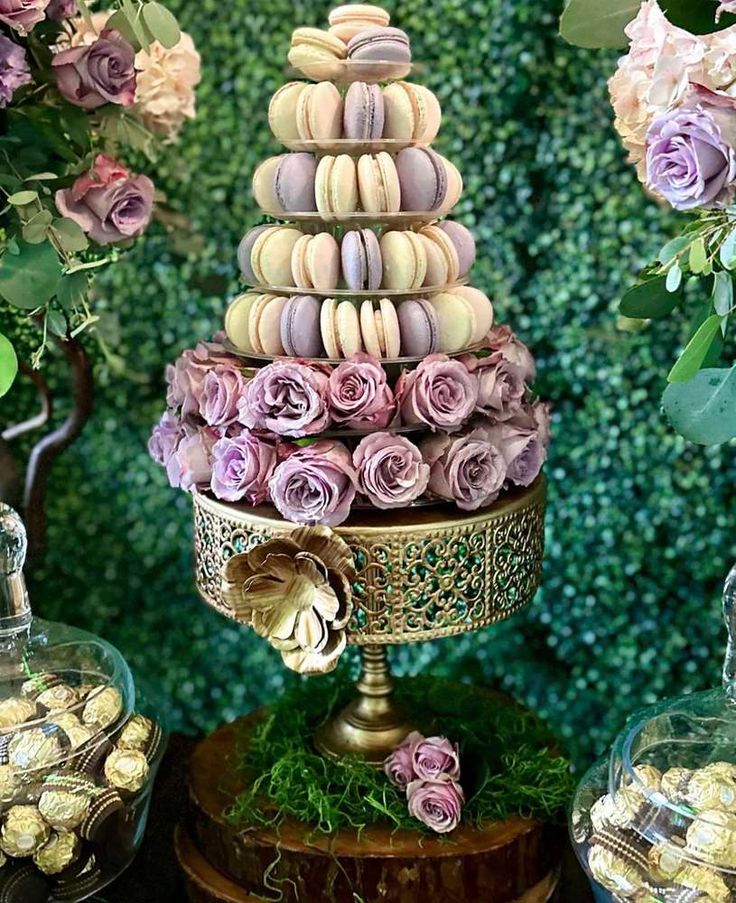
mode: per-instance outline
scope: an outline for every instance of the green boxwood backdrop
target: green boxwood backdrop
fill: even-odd
[[[555,440],[548,469],[551,489],[545,586],[528,612],[481,634],[400,650],[395,661],[405,673],[426,670],[504,687],[547,718],[582,763],[601,751],[631,709],[670,694],[716,684],[725,637],[719,613],[719,586],[736,551],[733,447],[698,450],[672,434],[658,411],[663,377],[683,336],[674,323],[637,335],[617,332],[615,311],[620,290],[675,226],[642,193],[613,133],[605,85],[616,57],[564,46],[555,33],[561,0],[432,0],[389,4],[396,23],[411,32],[415,57],[427,64],[420,78],[439,95],[445,113],[440,149],[460,165],[467,187],[456,216],[475,230],[480,252],[473,279],[496,299],[499,314],[533,347],[540,365],[539,390],[555,403]],[[173,239],[159,227],[101,284],[101,301],[119,315],[127,377],[100,386],[94,422],[54,469],[49,498],[49,557],[32,584],[37,612],[99,631],[124,650],[145,693],[177,729],[207,729],[277,695],[287,679],[277,654],[255,637],[210,612],[196,599],[191,578],[189,499],[170,488],[145,451],[147,433],[163,407],[163,366],[187,346],[219,329],[227,295],[236,290],[235,247],[243,231],[257,221],[249,181],[256,162],[276,150],[267,127],[267,100],[281,82],[291,28],[323,23],[329,7],[324,3],[244,0],[168,0],[204,55],[198,119],[157,166],[157,181],[176,215]]]

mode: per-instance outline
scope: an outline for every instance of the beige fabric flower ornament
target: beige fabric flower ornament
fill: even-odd
[[[272,539],[230,559],[223,568],[223,597],[239,621],[247,624],[281,652],[284,663],[292,670],[305,674],[327,673],[334,669],[347,643],[346,627],[353,610],[351,585],[356,575],[353,557],[349,545],[326,526],[299,528],[287,537]]]

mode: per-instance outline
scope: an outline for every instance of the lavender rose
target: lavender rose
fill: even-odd
[[[464,797],[462,789],[458,783],[447,776],[437,780],[428,781],[418,780],[412,781],[407,787],[408,810],[412,816],[437,833],[447,833],[455,829],[460,821]]]
[[[324,430],[329,422],[328,401],[328,376],[322,370],[293,361],[276,361],[259,370],[256,376],[249,381],[239,404],[239,420],[247,428],[264,430],[280,435],[299,437],[309,436]]]
[[[416,731],[412,731],[400,745],[396,747],[386,759],[383,766],[385,773],[393,785],[405,792],[407,787],[416,777],[414,769],[414,750],[418,743],[424,740],[423,735]]]
[[[219,342],[199,342],[195,348],[184,351],[174,363],[166,366],[167,403],[171,409],[180,409],[182,417],[193,416],[201,416],[201,404],[205,377],[210,370],[218,366],[225,366],[235,369],[239,366],[239,359],[229,354]]]
[[[497,325],[492,328],[485,338],[484,344],[490,351],[500,353],[503,358],[510,363],[520,368],[524,382],[528,385],[532,384],[536,375],[536,367],[534,359],[527,346],[519,340],[510,328],[504,325]]]
[[[442,429],[450,432],[459,429],[475,408],[478,396],[478,385],[461,362],[440,354],[429,355],[414,371],[403,371],[396,385],[395,393],[400,405],[400,411],[403,421],[408,424],[425,423],[433,429]]]
[[[104,29],[96,41],[88,45],[75,46],[61,51],[54,56],[52,63],[58,89],[64,98],[74,105],[87,109],[94,109],[108,103],[128,106],[134,104],[136,89],[135,50],[115,29]]]
[[[50,0],[46,13],[48,18],[55,21],[61,21],[76,16],[78,11],[76,0]]]
[[[148,450],[152,459],[161,466],[167,467],[171,457],[175,452],[180,441],[185,435],[184,428],[178,417],[172,412],[167,410],[153,429],[148,444]]]
[[[385,429],[395,417],[396,407],[394,395],[387,383],[385,371],[376,359],[366,354],[357,354],[340,364],[330,373],[328,391],[330,413],[334,422],[345,426],[350,429]]]
[[[526,391],[522,368],[509,361],[498,351],[486,357],[480,358],[472,354],[462,355],[460,360],[477,381],[478,395],[476,410],[496,421],[508,419],[520,407]]]
[[[217,441],[212,450],[212,472],[211,487],[213,492],[218,498],[231,502],[245,500],[254,506],[261,503],[268,497],[268,482],[274,471],[277,456],[275,447],[263,441],[248,431],[244,431],[241,435],[234,437],[224,437]]]
[[[356,493],[357,478],[353,467],[350,453],[343,444],[330,441],[320,441],[294,452],[277,466],[269,482],[269,489],[272,501],[284,518],[289,521],[300,524],[337,526],[347,518]]]
[[[413,752],[413,765],[416,778],[423,781],[434,781],[446,776],[456,781],[460,779],[460,766],[458,745],[450,742],[447,738],[435,736],[433,737],[423,738],[414,745]]]
[[[189,430],[185,428],[185,436],[180,441],[174,454],[170,456],[167,466],[167,474],[172,487],[179,487],[187,491],[191,491],[196,488],[209,485],[212,477],[212,449],[220,437],[215,431],[209,428],[205,428]]]
[[[12,99],[15,92],[21,86],[29,84],[32,80],[24,49],[4,35],[0,35],[0,109],[4,109]]]
[[[541,409],[526,404],[509,420],[495,425],[480,428],[485,434],[489,442],[499,448],[507,464],[507,479],[519,486],[529,486],[537,478],[546,459],[547,453],[546,444],[549,440],[549,428]]]
[[[129,170],[107,155],[98,155],[90,172],[76,180],[71,188],[58,191],[55,197],[56,206],[62,215],[73,219],[95,243],[105,245],[133,238],[141,234],[149,224],[153,210],[154,185],[146,175],[131,176]]]
[[[246,382],[240,371],[230,366],[218,365],[206,372],[202,385],[202,391],[199,405],[201,416],[207,424],[213,427],[221,427],[230,425],[238,419],[238,405],[246,387]]]
[[[22,35],[26,35],[40,22],[44,19],[49,0],[0,0],[0,21],[16,31]]]
[[[429,493],[440,498],[455,502],[460,509],[469,511],[490,505],[498,497],[507,476],[507,463],[502,451],[488,437],[486,429],[477,429],[457,439],[444,433],[429,437],[421,443],[421,449],[424,460],[430,466]]]
[[[353,452],[353,463],[357,472],[358,488],[372,504],[381,509],[404,507],[422,495],[427,487],[430,469],[422,460],[422,455],[417,446],[404,437],[381,432],[364,437]]]
[[[736,174],[736,123],[732,112],[701,104],[691,108],[679,108],[654,120],[647,133],[646,170],[648,188],[662,196],[676,209],[726,207],[733,199]]]

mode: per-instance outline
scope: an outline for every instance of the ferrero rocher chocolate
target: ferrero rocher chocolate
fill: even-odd
[[[719,874],[713,870],[692,864],[686,864],[676,877],[676,884],[688,888],[695,889],[706,895],[707,903],[731,903],[731,892]]]
[[[122,713],[123,705],[121,694],[116,688],[108,687],[89,695],[83,709],[82,720],[85,725],[99,729],[104,729],[115,723]]]
[[[641,791],[642,795],[647,796],[661,788],[662,774],[656,767],[647,764],[635,766],[632,770],[635,778],[626,782],[626,787],[632,787]]]
[[[72,750],[76,750],[80,748],[90,741],[94,735],[94,731],[82,724],[77,716],[69,712],[64,712],[53,715],[53,723],[60,727],[68,739]]]
[[[50,730],[46,728],[33,728],[15,734],[9,743],[8,750],[9,765],[17,769],[34,770],[50,765],[59,760],[62,752],[61,733],[58,729]]]
[[[21,687],[21,696],[34,700],[39,694],[63,682],[60,677],[54,674],[40,674],[32,677],[25,681]]]
[[[94,783],[83,775],[60,775],[50,777],[44,782],[38,804],[39,811],[44,818],[55,830],[70,831],[80,826],[88,815],[91,800],[97,789]]]
[[[612,805],[609,815],[609,821],[613,826],[624,829],[636,824],[646,803],[645,799],[636,787],[628,786],[617,791],[612,801]]]
[[[50,713],[63,712],[75,705],[79,700],[78,694],[73,688],[66,684],[62,683],[45,690],[38,695],[36,699],[36,704]]]
[[[10,697],[0,701],[0,728],[4,729],[21,725],[28,721],[33,720],[36,716],[37,709],[35,704],[29,700],[16,697]]]
[[[594,845],[590,848],[588,856],[588,865],[593,878],[603,887],[610,892],[624,896],[629,896],[643,888],[645,883],[643,874],[637,867],[623,858],[598,845]]]
[[[725,868],[736,868],[736,815],[719,810],[712,809],[703,811],[696,816],[687,831],[686,838],[688,853],[708,864]]]
[[[677,804],[684,802],[685,796],[685,790],[693,773],[690,769],[675,767],[668,770],[663,774],[661,782],[661,790],[668,800]]]
[[[590,818],[594,831],[599,831],[609,826],[614,810],[614,803],[611,794],[605,794],[593,804],[590,810]]]
[[[736,776],[732,771],[709,768],[694,771],[685,788],[685,801],[696,810],[721,809],[732,812],[736,811]]]
[[[104,775],[109,785],[118,790],[133,793],[137,792],[145,785],[150,771],[148,762],[144,754],[135,750],[125,750],[115,749],[110,753],[105,762],[104,769]]]
[[[47,875],[55,875],[65,871],[73,864],[79,855],[80,847],[80,841],[73,832],[52,833],[48,842],[34,854],[33,861],[40,871]]]
[[[19,858],[33,856],[46,842],[50,835],[50,829],[35,806],[19,805],[9,809],[3,817],[0,832],[0,848],[6,855]]]
[[[656,881],[663,880],[668,881],[674,879],[677,874],[683,867],[686,861],[684,857],[685,851],[685,841],[678,838],[673,838],[669,841],[665,841],[655,844],[650,850],[648,856],[651,877]]]
[[[0,802],[9,803],[15,799],[19,791],[21,784],[19,776],[15,769],[8,765],[0,765]]]
[[[144,753],[153,729],[153,722],[144,716],[140,715],[133,715],[121,732],[116,745],[121,749],[136,750]]]

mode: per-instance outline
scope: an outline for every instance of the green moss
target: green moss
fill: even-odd
[[[280,697],[242,751],[242,772],[249,789],[237,798],[228,816],[235,825],[276,824],[288,815],[326,832],[349,827],[360,829],[372,824],[389,822],[398,828],[421,829],[421,825],[408,814],[406,800],[390,783],[382,771],[353,758],[333,761],[316,754],[312,744],[313,733],[321,721],[344,706],[356,690],[347,680],[302,681]],[[466,796],[463,820],[476,823],[519,815],[550,819],[562,816],[572,788],[568,760],[550,748],[553,741],[546,727],[534,716],[500,696],[488,698],[470,687],[437,679],[425,677],[399,680],[396,694],[410,712],[419,713],[422,731],[445,736],[460,744],[462,783]]]

